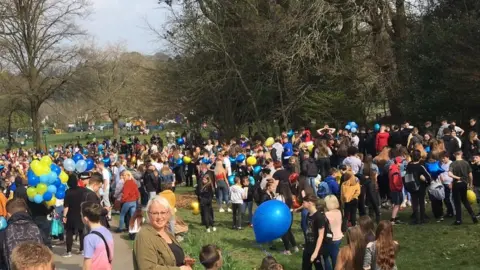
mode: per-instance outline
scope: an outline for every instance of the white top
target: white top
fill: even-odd
[[[157,171],[160,172],[163,167],[163,163],[159,163],[155,161],[156,162],[152,162],[152,165],[154,165]]]
[[[231,202],[234,204],[243,204],[243,199],[245,195],[245,193],[244,189],[240,186],[236,185],[232,185],[230,188],[231,198]]]
[[[442,181],[442,183],[447,185],[451,183],[452,183],[453,179],[448,175],[450,165],[452,164],[452,161],[449,160],[449,162],[445,164],[443,163],[442,162],[441,167],[444,171],[441,175],[440,173],[440,178]]]
[[[224,156],[223,163],[225,166],[225,168],[227,172],[227,176],[231,176],[232,174],[231,163],[229,157],[225,157]]]
[[[109,194],[111,178],[110,176],[110,172],[105,168],[103,168],[102,173],[102,174],[104,181],[103,183],[104,191],[105,194]]]

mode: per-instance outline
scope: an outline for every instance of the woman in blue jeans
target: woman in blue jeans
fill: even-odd
[[[327,210],[325,214],[329,222],[329,226],[333,234],[332,242],[325,245],[325,249],[323,253],[324,262],[325,266],[325,270],[331,270],[335,269],[336,262],[340,247],[341,242],[343,237],[342,228],[342,214],[339,208],[339,203],[337,197],[334,195],[329,195],[325,197],[326,209]]]
[[[125,228],[125,217],[128,212],[131,218],[133,216],[137,206],[137,202],[138,202],[140,198],[140,194],[136,182],[129,171],[125,170],[121,173],[121,179],[125,182],[122,191],[122,197],[121,202],[123,203],[121,208],[120,215],[119,226],[116,232],[122,232]]]
[[[222,202],[228,205],[229,199],[229,184],[227,180],[227,173],[223,165],[223,161],[217,161],[215,165],[215,169],[216,191],[216,197],[217,203],[219,207],[219,212],[225,212],[225,211],[222,206]],[[231,210],[227,205],[227,211],[231,213]]]

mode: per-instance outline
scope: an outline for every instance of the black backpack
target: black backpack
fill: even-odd
[[[11,269],[10,265],[11,263],[10,259],[13,249],[20,244],[27,242],[43,243],[43,238],[40,230],[34,222],[30,220],[19,220],[8,225],[8,227],[2,232],[5,240],[3,244],[4,254],[3,252],[4,260],[6,263],[7,269]]]

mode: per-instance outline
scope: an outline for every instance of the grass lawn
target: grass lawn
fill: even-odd
[[[453,219],[447,219],[442,223],[437,223],[431,219],[429,224],[418,226],[406,225],[397,225],[394,229],[394,237],[400,244],[400,250],[396,261],[399,269],[478,269],[480,264],[480,257],[477,253],[480,248],[480,225],[474,225],[469,217],[465,214],[463,226],[451,226]],[[301,269],[301,252],[288,256],[282,255],[283,245],[279,238],[275,243],[278,251],[269,251],[268,246],[260,247],[255,243],[253,229],[248,227],[241,231],[235,231],[231,229],[232,223],[232,214],[215,211],[216,232],[207,233],[205,229],[201,224],[201,219],[199,215],[193,215],[190,209],[178,209],[178,213],[189,225],[189,231],[182,245],[186,253],[198,260],[198,256],[201,246],[211,243],[218,245],[222,250],[225,257],[223,270],[242,270],[258,268],[262,259],[269,252],[287,269],[296,270]],[[298,243],[303,243],[303,235],[299,226],[300,215],[296,213],[293,231]],[[412,211],[408,208],[400,213],[401,220],[407,221]],[[177,195],[189,193],[191,188],[179,187],[177,191]],[[433,218],[429,204],[427,204],[427,215]],[[389,218],[389,213],[384,212],[381,216],[385,219]],[[198,265],[196,269],[202,269]]]

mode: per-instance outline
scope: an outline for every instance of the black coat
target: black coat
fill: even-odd
[[[84,198],[83,202],[91,202],[96,203],[100,205],[102,205],[101,200],[97,194],[93,191],[85,187],[83,199]],[[101,225],[105,227],[109,228],[109,224],[107,219],[108,211],[104,208],[102,208],[102,210],[100,220]]]

